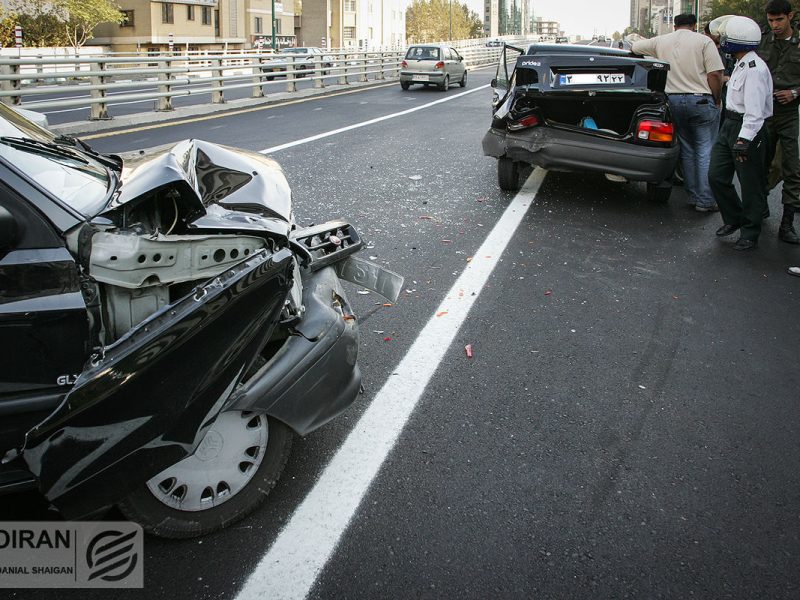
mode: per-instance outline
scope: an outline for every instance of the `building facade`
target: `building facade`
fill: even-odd
[[[484,32],[489,37],[494,37],[506,35],[518,35],[522,36],[534,33],[534,27],[533,0],[484,0]]]
[[[698,15],[698,25],[700,30],[711,7],[711,0],[631,0],[630,7],[630,27],[641,34],[661,35],[673,31],[673,19],[675,15],[690,13]]]
[[[293,46],[317,46],[327,48],[354,48],[373,49],[405,46],[405,13],[402,0],[274,0],[215,0],[119,0],[121,9],[128,17],[122,25],[102,24],[96,28],[91,44],[106,45],[118,52],[163,52],[171,49],[176,52],[226,49],[230,50],[272,46],[273,8],[274,4],[275,45],[277,49]]]

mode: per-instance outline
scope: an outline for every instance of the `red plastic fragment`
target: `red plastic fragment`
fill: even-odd
[[[548,290],[543,293],[547,296],[549,296],[553,294],[552,290]]]
[[[392,338],[390,337],[384,337],[383,341],[388,342],[388,341],[392,341]]]
[[[468,344],[465,346],[465,350],[467,358],[473,358],[473,349],[472,344]]]

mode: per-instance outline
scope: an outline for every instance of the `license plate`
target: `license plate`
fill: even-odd
[[[625,74],[601,73],[583,73],[581,74],[563,74],[559,75],[559,85],[595,85],[621,83],[625,83]]]
[[[429,81],[429,76],[425,75],[415,75],[414,78],[415,81],[421,81],[425,82]]]
[[[339,278],[376,292],[391,302],[395,302],[402,288],[404,280],[402,276],[369,261],[350,256],[345,260],[336,264],[336,270]]]

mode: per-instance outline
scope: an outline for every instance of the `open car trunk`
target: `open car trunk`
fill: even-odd
[[[611,134],[622,136],[632,135],[637,121],[647,116],[662,116],[664,111],[659,105],[658,93],[649,91],[621,92],[554,92],[546,94],[536,91],[532,91],[524,95],[518,97],[512,109],[512,113],[523,114],[532,110],[537,111],[547,125],[556,127],[560,126],[577,127],[586,133]]]

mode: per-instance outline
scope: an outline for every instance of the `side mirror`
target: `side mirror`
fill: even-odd
[[[4,207],[0,206],[0,253],[4,253],[16,246],[18,240],[19,232],[18,225],[13,215]]]
[[[463,62],[463,57],[459,55],[457,59],[459,63],[460,62]]]
[[[493,78],[490,83],[490,87],[494,88],[498,87],[497,84],[497,79],[495,78]]]

